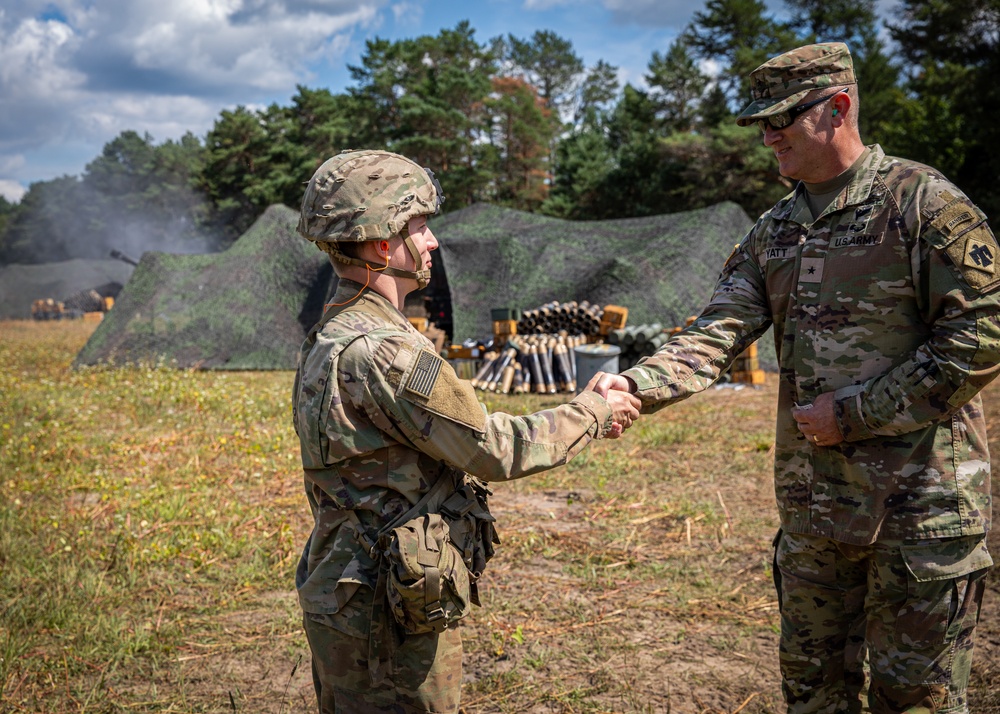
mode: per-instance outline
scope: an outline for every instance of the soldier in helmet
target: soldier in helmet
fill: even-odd
[[[859,94],[851,56],[843,42],[804,46],[769,60],[751,73],[752,101],[736,121],[743,126],[757,124],[784,177],[797,181],[792,192],[759,218],[728,259],[711,300],[697,320],[637,367],[601,379],[597,388],[622,388],[641,397],[644,413],[685,398],[711,384],[746,347],[773,326],[780,373],[775,452],[775,488],[781,527],[775,538],[774,574],[781,613],[780,664],[788,712],[965,712],[974,631],[991,557],[984,541],[991,519],[990,461],[980,392],[1000,371],[1000,250],[981,210],[934,168],[886,155],[878,145],[865,146],[858,131]]]
[[[567,404],[523,417],[487,413],[468,382],[461,380],[401,313],[406,294],[428,284],[432,252],[439,246],[427,223],[444,199],[432,173],[406,158],[386,151],[348,151],[331,158],[316,171],[304,194],[298,231],[330,255],[340,280],[334,299],[301,348],[293,395],[294,424],[300,439],[306,493],[316,523],[298,565],[296,584],[313,659],[313,677],[321,713],[455,712],[460,702],[462,646],[455,623],[478,598],[475,584],[496,544],[484,482],[519,478],[564,464],[595,438],[616,437],[638,417],[639,399],[620,392],[604,397],[586,390]]]

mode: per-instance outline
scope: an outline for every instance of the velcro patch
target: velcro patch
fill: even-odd
[[[428,350],[421,350],[416,363],[413,368],[406,383],[406,390],[426,399],[430,397],[444,361],[438,356]]]
[[[931,222],[931,226],[946,235],[952,235],[960,228],[971,221],[976,220],[976,215],[967,203],[961,200],[957,200],[949,204],[936,215]]]
[[[765,249],[765,261],[768,262],[772,260],[787,260],[793,258],[797,255],[797,246],[770,246]]]
[[[972,231],[965,244],[965,258],[962,264],[967,267],[994,275],[997,257],[994,252],[996,247],[984,232]]]
[[[877,245],[882,243],[884,238],[884,234],[850,234],[834,236],[831,240],[830,247],[832,249],[854,247],[867,247]]]
[[[996,263],[1000,260],[1000,247],[986,223],[977,226],[949,245],[946,250],[952,262],[960,271],[963,279],[976,293],[982,293],[1000,284],[1000,272]]]
[[[804,283],[818,283],[822,282],[822,278],[824,263],[824,259],[820,258],[802,258],[799,275],[799,282]]]

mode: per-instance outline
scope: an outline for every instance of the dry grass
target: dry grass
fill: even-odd
[[[0,691],[0,712],[314,712],[307,647],[300,631],[291,573],[310,524],[289,419],[290,373],[205,373],[159,368],[69,371],[67,366],[92,329],[79,323],[0,323]],[[462,626],[466,648],[464,705],[467,712],[782,712],[777,669],[777,619],[770,570],[770,540],[777,525],[770,474],[774,384],[759,390],[714,390],[639,423],[620,442],[598,443],[566,468],[494,488],[503,545],[484,580],[485,602]],[[1000,627],[995,576],[981,621],[972,710],[1000,713]],[[494,398],[490,406],[523,413],[551,403],[541,398]],[[987,401],[1000,403],[996,386]]]

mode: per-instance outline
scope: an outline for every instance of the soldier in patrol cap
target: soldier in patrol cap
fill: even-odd
[[[463,381],[401,313],[406,294],[427,284],[437,240],[426,222],[445,198],[433,174],[404,157],[384,151],[346,151],[328,160],[314,173],[303,198],[298,232],[330,255],[340,280],[336,295],[301,347],[294,389],[293,419],[300,442],[306,492],[315,523],[297,569],[296,584],[312,655],[312,672],[321,714],[457,712],[462,680],[462,645],[455,623],[478,599],[475,584],[496,544],[484,482],[520,478],[566,463],[595,438],[616,437],[638,417],[639,399],[620,392],[604,397],[586,390],[568,403],[524,417],[487,413],[469,382]]]
[[[788,712],[965,712],[973,639],[990,558],[985,540],[991,517],[989,453],[980,392],[1000,371],[1000,250],[983,213],[935,168],[885,155],[878,145],[865,146],[858,132],[859,97],[851,55],[843,43],[804,46],[769,60],[751,73],[752,101],[736,120],[742,126],[757,124],[784,177],[797,181],[791,193],[762,215],[726,262],[712,298],[697,320],[637,367],[599,380],[598,389],[621,388],[639,396],[647,413],[707,388],[747,346],[773,326],[780,373],[775,452],[775,488],[780,516],[773,566],[781,613],[780,663]]]

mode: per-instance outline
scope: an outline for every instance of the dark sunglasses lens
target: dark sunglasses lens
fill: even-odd
[[[762,135],[769,127],[774,130],[782,129],[788,126],[794,121],[794,117],[788,112],[784,112],[756,121]]]

